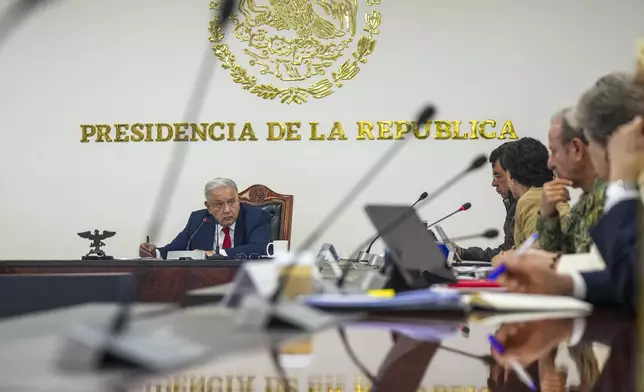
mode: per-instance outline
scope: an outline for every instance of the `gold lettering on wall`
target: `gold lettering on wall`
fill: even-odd
[[[247,142],[260,140],[257,130],[263,129],[264,140],[275,142],[284,141],[300,141],[306,139],[316,141],[345,141],[351,138],[362,141],[400,140],[406,137],[413,137],[420,140],[432,139],[437,140],[514,140],[519,138],[514,125],[510,119],[500,122],[490,119],[485,120],[453,121],[440,120],[430,121],[424,124],[401,120],[357,121],[353,127],[346,127],[341,121],[335,121],[331,124],[323,125],[318,122],[267,122],[261,127],[248,122],[242,123],[226,123],[222,122],[202,123],[188,123],[80,124],[80,143],[87,143],[189,142],[203,142],[236,141]]]

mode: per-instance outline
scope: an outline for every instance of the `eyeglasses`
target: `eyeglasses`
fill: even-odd
[[[238,202],[237,200],[230,200],[226,202],[219,202],[210,204],[210,207],[216,210],[220,210],[224,209],[226,205],[230,206],[232,208],[236,206]]]
[[[257,253],[252,253],[248,255],[244,253],[240,253],[235,256],[236,261],[237,260],[259,260],[261,257],[261,255]]]

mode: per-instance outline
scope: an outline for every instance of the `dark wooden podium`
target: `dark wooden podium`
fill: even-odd
[[[80,274],[103,273],[131,273],[136,276],[139,301],[144,302],[176,302],[181,300],[187,291],[228,283],[232,280],[241,263],[250,261],[176,261],[131,259],[127,260],[92,261],[68,260],[22,260],[0,261],[0,274]]]

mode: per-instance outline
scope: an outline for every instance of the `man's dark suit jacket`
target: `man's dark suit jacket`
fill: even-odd
[[[591,236],[606,264],[606,271],[583,274],[587,287],[587,301],[592,302],[610,302],[611,296],[631,310],[635,310],[636,293],[635,282],[635,271],[638,255],[636,244],[637,234],[637,216],[638,210],[641,206],[640,201],[636,199],[622,201],[609,210],[590,231]]]
[[[239,254],[244,254],[248,256],[254,253],[262,255],[266,253],[266,247],[270,240],[270,215],[263,209],[240,202],[240,210],[235,225],[233,247],[224,251],[230,258],[234,258]],[[214,219],[206,208],[191,213],[186,226],[171,243],[163,247],[158,248],[162,258],[166,260],[168,251],[199,250],[213,250],[216,224]],[[202,225],[205,217],[208,220]]]

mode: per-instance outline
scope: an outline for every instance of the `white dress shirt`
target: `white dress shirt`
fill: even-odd
[[[619,184],[615,182],[612,182],[607,186],[604,209],[604,213],[606,213],[612,208],[619,203],[626,200],[638,199],[640,196],[636,190],[626,190]],[[571,277],[573,282],[573,297],[580,299],[585,299],[587,290],[585,282],[580,272],[571,272],[568,273]]]
[[[223,243],[225,236],[225,234],[223,230],[223,226],[216,224],[216,230],[219,230],[219,242],[220,254],[224,256],[228,256],[226,252],[223,248]],[[234,246],[234,234],[235,230],[236,222],[233,222],[233,224],[229,226],[230,230],[229,229],[229,234],[231,238],[231,245]],[[160,251],[157,248],[156,253],[156,257],[160,259],[161,257]],[[216,247],[214,244],[217,238],[217,233],[213,240],[213,252]]]
[[[228,256],[226,252],[223,248],[223,244],[225,236],[224,230],[223,229],[224,227],[218,224],[217,224],[216,228],[219,232],[219,247],[220,251],[219,253],[224,256]],[[234,234],[235,230],[236,222],[233,222],[229,227],[229,233],[231,240],[231,246],[234,246]],[[213,243],[214,245],[217,238],[217,234],[215,234],[215,239],[214,237]],[[237,255],[232,255],[233,258]]]

